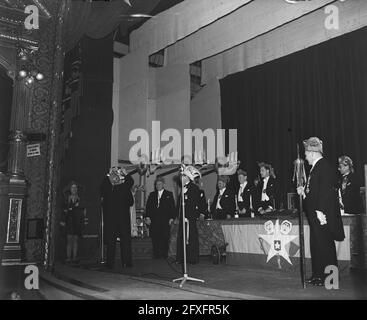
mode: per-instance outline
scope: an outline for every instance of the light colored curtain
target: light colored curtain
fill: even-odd
[[[217,0],[186,0],[163,12],[148,21],[140,28],[132,32],[130,36],[131,44],[131,52],[143,47],[147,47],[150,55],[174,43],[179,40],[184,38],[220,18],[250,2],[250,0],[233,0],[229,1]]]
[[[116,0],[112,2],[97,1],[93,2],[73,1],[69,4],[69,12],[67,18],[65,38],[66,47],[67,51],[71,50],[84,35],[94,39],[99,39],[105,37],[117,28],[126,15],[131,13],[133,9],[122,0]]]

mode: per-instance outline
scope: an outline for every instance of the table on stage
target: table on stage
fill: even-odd
[[[263,217],[257,218],[243,218],[224,220],[212,220],[198,221],[198,225],[200,248],[200,255],[209,255],[212,245],[216,245],[221,246],[226,244],[226,263],[232,265],[241,265],[281,270],[293,270],[299,272],[299,227],[298,218],[276,217],[267,218]],[[348,271],[351,264],[351,250],[357,256],[360,245],[355,244],[351,235],[356,227],[356,221],[359,217],[353,216],[343,217],[344,230],[345,232],[345,240],[341,242],[335,242],[337,251],[338,263],[340,272]],[[310,270],[311,266],[309,239],[309,226],[305,218],[304,227],[305,253],[307,270]]]

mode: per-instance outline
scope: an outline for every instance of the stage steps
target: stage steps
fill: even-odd
[[[73,279],[63,277],[59,274],[55,275],[48,272],[40,272],[40,288],[39,290],[45,300],[113,300],[113,298],[105,294],[98,288],[93,288],[90,286],[80,283]]]
[[[228,291],[209,288],[191,283],[186,283],[184,288],[179,288],[178,284],[173,284],[171,280],[162,280],[149,278],[145,278],[111,272],[98,271],[72,267],[63,265],[55,266],[54,273],[44,271],[40,273],[40,292],[45,299],[50,300],[146,300],[150,300],[154,299],[163,300],[210,300],[257,299],[264,299],[264,297],[260,297]]]

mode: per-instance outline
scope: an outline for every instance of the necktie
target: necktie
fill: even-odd
[[[158,197],[157,208],[159,208],[161,195],[162,194],[158,193]]]
[[[242,194],[244,190],[244,186],[242,185],[241,184],[238,196],[238,201],[242,202],[243,201]]]
[[[220,205],[220,201],[222,196],[220,193],[218,196],[217,204],[216,205],[216,209],[222,209]]]

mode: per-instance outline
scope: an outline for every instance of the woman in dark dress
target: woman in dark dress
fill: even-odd
[[[78,185],[76,182],[72,181],[69,185],[65,193],[63,209],[63,218],[61,223],[65,228],[67,239],[67,258],[66,262],[76,261],[78,254],[78,242],[81,235],[84,223],[84,209],[80,204],[80,197],[78,191]]]
[[[339,170],[341,176],[338,182],[337,189],[338,194],[339,198],[339,203],[341,211],[350,214],[362,214],[363,208],[362,199],[360,195],[360,186],[357,178],[354,172],[353,163],[352,159],[347,156],[342,156],[338,158],[339,164],[338,170]]]

